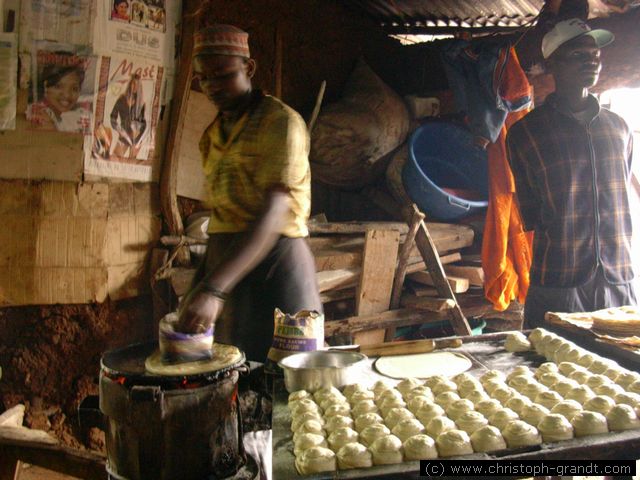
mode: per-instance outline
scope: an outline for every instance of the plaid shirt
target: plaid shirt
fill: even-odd
[[[602,267],[608,283],[619,284],[631,281],[634,275],[630,256],[632,227],[627,188],[631,177],[632,137],[629,127],[620,117],[605,109],[601,109],[595,97],[591,97],[595,116],[588,124],[579,122],[552,94],[543,105],[535,109],[510,129],[507,140],[508,154],[515,179],[517,196],[526,230],[534,230],[534,258],[531,270],[531,282],[535,285],[557,287],[573,287],[586,283],[598,266]]]

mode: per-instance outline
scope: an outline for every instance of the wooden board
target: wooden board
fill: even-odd
[[[317,272],[332,270],[359,267],[362,262],[362,253],[359,251],[353,251],[337,249],[325,249],[314,253],[315,264]]]
[[[390,222],[329,222],[327,223],[313,222],[308,225],[311,234],[364,234],[371,230],[395,230],[402,234],[406,234],[408,230],[408,226],[404,223]]]
[[[341,289],[351,287],[356,285],[360,276],[361,268],[348,268],[346,269],[333,270],[318,272],[316,275],[319,291],[320,293],[334,289]]]
[[[462,293],[466,292],[469,288],[469,280],[465,278],[456,277],[452,276],[447,276],[446,279],[451,287],[454,293]],[[408,275],[409,279],[415,282],[430,286],[436,286],[436,282],[430,273],[422,271],[423,272],[415,272]]]
[[[451,276],[465,278],[469,280],[470,285],[475,286],[484,286],[484,272],[482,268],[483,267],[471,266],[445,265],[444,270],[448,277]]]
[[[455,306],[455,301],[451,299],[427,297],[426,296],[420,297],[419,296],[406,293],[401,296],[401,306],[405,308],[414,308],[419,310],[423,310],[437,312],[448,310]]]
[[[356,315],[366,315],[383,312],[389,309],[398,253],[399,235],[398,230],[371,230],[366,233],[363,257],[362,275],[356,297]],[[374,330],[362,334],[356,335],[354,341],[361,345],[384,342],[384,330]]]

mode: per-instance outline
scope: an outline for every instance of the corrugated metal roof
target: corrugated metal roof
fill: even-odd
[[[413,33],[462,30],[466,29],[483,30],[497,30],[517,28],[531,23],[538,14],[543,5],[544,0],[356,0],[348,0],[351,4],[364,11],[382,26],[390,33]]]

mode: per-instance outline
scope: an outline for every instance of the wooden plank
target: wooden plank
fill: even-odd
[[[446,312],[430,312],[420,311],[413,309],[396,309],[377,314],[350,317],[345,319],[325,322],[325,338],[331,337],[337,335],[344,335],[378,328],[385,329],[391,327],[397,327],[442,321],[448,318]]]
[[[416,235],[416,244],[424,259],[436,288],[440,296],[444,298],[450,298],[455,301],[455,295],[449,283],[446,279],[444,271],[439,259],[438,253],[426,224],[422,221],[420,227]],[[471,331],[470,327],[460,307],[457,305],[453,309],[446,311],[448,312],[455,333],[459,335],[470,335]]]
[[[356,315],[366,315],[383,312],[389,309],[397,260],[399,239],[399,231],[388,229],[386,230],[371,230],[366,233],[361,275],[356,297]],[[384,342],[384,329],[354,336],[354,341],[361,345]]]
[[[395,274],[393,286],[392,296],[390,304],[390,308],[395,309],[400,305],[400,299],[407,269],[409,256],[414,244],[415,236],[421,221],[425,218],[424,214],[416,210],[413,215],[410,223],[409,230],[398,254],[398,263]],[[389,337],[387,340],[391,340]]]
[[[463,293],[467,291],[469,287],[469,281],[467,278],[463,278],[451,276],[447,276],[446,279],[451,288],[454,293]],[[424,284],[425,285],[437,287],[437,281],[432,274],[422,271],[412,273],[408,276],[412,281]]]
[[[424,286],[420,284],[416,283],[411,283],[410,288],[414,295],[418,297],[438,297],[438,292],[435,288],[431,287]]]
[[[410,257],[408,266],[407,267],[407,274],[416,272],[426,270],[426,265],[421,257]],[[446,264],[453,263],[461,260],[461,255],[458,251],[450,254],[444,255],[440,257],[441,264],[445,265]]]
[[[468,266],[448,265],[443,268],[448,277],[453,276],[465,278],[469,280],[470,285],[477,286],[484,286],[484,272],[482,267],[472,266]]]
[[[354,286],[356,285],[360,276],[361,270],[360,268],[349,268],[347,269],[333,270],[318,272],[316,276],[320,293],[334,289],[342,289]]]
[[[326,249],[314,253],[315,264],[317,272],[329,270],[360,267],[362,260],[362,253],[359,251],[347,251],[336,249]]]
[[[322,223],[318,222],[316,223],[310,223],[308,226],[311,234],[364,234],[371,230],[396,230],[401,234],[406,234],[408,231],[408,225],[404,223],[392,222],[336,222]]]
[[[351,299],[355,298],[356,293],[354,288],[346,288],[348,289],[326,291],[320,294],[320,298],[322,303],[324,304],[336,301]]]
[[[456,303],[454,300],[444,298],[420,297],[410,294],[403,294],[400,303],[403,308],[414,308],[416,309],[437,312],[448,310],[455,307]]]
[[[336,235],[325,235],[321,236],[317,236],[306,239],[313,254],[324,249],[334,249],[358,251],[362,251],[364,244],[364,236]]]
[[[429,222],[425,222],[426,227],[429,231],[433,243],[437,251],[441,254],[462,249],[471,246],[473,243],[474,235],[473,228],[463,225]],[[411,256],[421,255],[417,246],[412,252]]]

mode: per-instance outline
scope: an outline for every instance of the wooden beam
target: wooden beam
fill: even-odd
[[[323,304],[332,302],[350,299],[354,299],[356,294],[355,288],[346,288],[348,289],[335,290],[327,291],[320,294],[320,299]]]
[[[469,288],[469,281],[467,278],[463,278],[451,276],[447,276],[446,279],[454,293],[465,293]],[[408,276],[410,280],[426,285],[437,287],[436,283],[437,281],[434,275],[427,272],[422,271],[412,273]]]
[[[358,332],[370,330],[378,328],[384,329],[392,327],[396,327],[435,322],[448,319],[448,317],[445,312],[432,313],[410,309],[400,309],[396,310],[390,310],[382,313],[369,315],[350,317],[345,319],[325,322],[325,338],[340,335],[351,334]]]
[[[469,283],[474,286],[484,286],[484,272],[482,268],[483,267],[471,266],[445,265],[444,270],[448,277],[451,275],[452,276],[460,277],[468,279]]]
[[[362,253],[359,251],[354,251],[334,249],[326,249],[314,253],[316,272],[348,268],[355,268],[360,266],[362,262]]]
[[[396,230],[401,234],[406,234],[408,231],[408,227],[405,223],[391,222],[339,222],[319,223],[309,223],[309,230],[311,234],[362,234],[366,233],[370,230]]]
[[[400,305],[400,299],[407,269],[409,257],[414,244],[415,236],[420,225],[420,222],[424,220],[425,216],[422,212],[417,210],[413,212],[411,220],[409,224],[409,229],[403,244],[398,255],[398,263],[394,280],[392,296],[389,308],[394,309]]]
[[[333,270],[318,272],[316,276],[320,293],[334,289],[342,289],[355,286],[357,283],[361,273],[361,268],[346,268],[348,269]]]
[[[401,299],[401,304],[403,308],[412,308],[420,310],[424,310],[434,312],[439,312],[448,310],[455,307],[456,303],[454,300],[445,298],[419,297],[416,295],[408,294],[404,294]]]
[[[366,315],[380,313],[389,310],[398,253],[399,235],[398,230],[371,230],[366,233],[362,267],[362,273],[356,297],[356,315]],[[384,342],[385,331],[381,329],[354,335],[355,343],[362,345]]]

